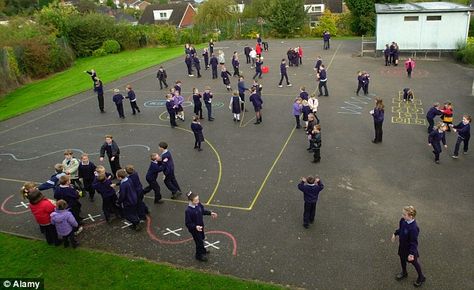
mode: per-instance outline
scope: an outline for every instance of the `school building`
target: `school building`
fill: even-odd
[[[384,49],[386,44],[390,44],[393,40],[398,44],[401,50],[415,51],[419,50],[426,51],[456,50],[458,43],[467,41],[471,11],[474,11],[471,7],[455,3],[441,2],[419,2],[417,3],[391,4],[375,4],[376,12],[376,50],[380,51]]]

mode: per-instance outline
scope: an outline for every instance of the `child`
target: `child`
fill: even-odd
[[[308,99],[308,103],[312,111],[315,116],[315,117],[319,124],[319,120],[316,115],[318,110],[319,102],[315,93],[312,93],[310,98]]]
[[[135,115],[136,113],[137,110],[139,114],[140,112],[140,110],[137,104],[136,96],[133,90],[132,89],[131,85],[127,85],[126,88],[127,93],[127,97],[125,98],[129,99],[132,110],[132,114]]]
[[[78,228],[78,223],[72,213],[68,209],[68,205],[66,201],[60,198],[57,202],[55,211],[51,213],[51,223],[54,225],[59,236],[61,236],[63,240],[65,248],[69,247],[69,243],[71,242],[72,248],[76,248],[79,244],[75,238],[74,228]]]
[[[126,165],[125,169],[128,175],[128,177],[131,181],[137,194],[137,213],[140,220],[145,221],[146,217],[149,213],[149,209],[148,208],[144,202],[144,191],[138,174],[133,165]]]
[[[298,51],[299,64],[302,65],[303,50],[301,46],[299,46],[297,47]]]
[[[312,114],[312,110],[307,100],[303,100],[302,103],[301,111],[303,115],[303,120],[305,123],[304,129],[306,129],[308,125],[308,116],[311,112]]]
[[[152,153],[150,156],[151,162],[147,171],[146,176],[146,181],[148,182],[148,186],[144,189],[144,195],[152,190],[154,191],[154,204],[161,204],[163,203],[159,184],[158,184],[157,180],[159,172],[163,170],[162,166],[162,161],[158,162],[159,157],[158,153]]]
[[[447,126],[447,130],[446,131],[450,132],[450,126],[452,125],[453,119],[453,111],[451,101],[450,103],[449,101],[444,104],[444,108],[440,111],[443,113],[442,120]]]
[[[200,69],[201,71],[200,61],[198,57],[194,53],[194,56],[192,58],[193,63],[195,68],[196,68],[197,74],[197,78],[201,78]]]
[[[84,190],[83,189],[82,183],[80,182],[78,174],[79,163],[77,159],[73,157],[73,153],[72,150],[68,149],[63,153],[65,158],[62,163],[64,173],[70,177],[71,183],[74,187],[80,191]]]
[[[250,50],[249,55],[251,59],[251,68],[254,68],[256,61],[257,54],[254,48],[251,48],[251,52]]]
[[[217,69],[219,62],[217,58],[214,54],[211,54],[210,65],[211,65],[212,75],[212,79],[216,79],[218,78]]]
[[[209,53],[207,48],[204,48],[203,54],[202,55],[204,59],[205,65],[205,70],[208,70],[209,66]]]
[[[167,111],[169,115],[170,123],[171,127],[173,128],[178,126],[176,122],[176,108],[175,103],[173,99],[173,95],[170,93],[169,92],[166,96],[167,100],[166,101],[166,105]]]
[[[180,119],[184,122],[184,110],[182,106],[183,101],[184,103],[184,98],[179,90],[176,90],[174,96],[175,109],[176,113],[176,117]]]
[[[261,123],[262,123],[262,115],[261,111],[263,107],[263,101],[261,97],[261,95],[257,94],[256,89],[255,87],[252,87],[252,91],[251,95],[249,99],[252,103],[254,107],[254,110],[256,114],[256,122],[253,124],[257,125]]]
[[[233,94],[233,95],[230,100],[229,107],[233,114],[233,121],[236,122],[240,122],[241,104],[242,100],[240,98],[238,94],[238,91],[234,91]]]
[[[358,86],[356,91],[356,95],[358,96],[361,89],[363,89],[365,86],[365,80],[364,75],[362,71],[358,71],[357,78],[358,82]]]
[[[158,71],[157,74],[157,79],[159,80],[160,86],[160,90],[164,89],[163,88],[163,85],[165,85],[165,88],[168,88],[168,86],[166,82],[167,77],[167,73],[166,72],[163,68],[164,67],[160,66]]]
[[[463,118],[462,122],[455,126],[453,126],[452,125],[453,131],[458,133],[457,141],[455,146],[454,155],[451,157],[457,159],[459,151],[460,145],[463,141],[464,143],[463,154],[467,154],[468,150],[470,135],[470,130],[471,116],[469,115],[464,115]]]
[[[206,107],[208,115],[208,121],[213,121],[214,119],[212,116],[212,101],[213,95],[209,86],[206,86],[204,91],[203,96],[204,103]]]
[[[89,194],[89,199],[92,203],[94,200],[95,190],[93,189],[92,184],[94,180],[95,176],[95,172],[96,168],[95,164],[89,161],[89,157],[87,153],[83,153],[81,156],[81,161],[78,168],[78,172],[79,178],[82,178],[84,184],[84,188]]]
[[[391,241],[394,242],[397,235],[399,238],[399,243],[398,254],[400,257],[402,272],[395,277],[397,281],[405,279],[408,275],[406,267],[407,262],[412,263],[418,273],[418,277],[414,284],[415,287],[420,287],[426,280],[422,272],[420,264],[418,262],[419,254],[417,249],[418,243],[419,227],[418,227],[415,219],[416,215],[416,209],[412,206],[407,206],[403,208],[402,217],[399,222],[399,227],[392,235]]]
[[[312,131],[311,138],[312,138],[311,142],[313,153],[313,163],[317,163],[320,162],[321,158],[320,153],[320,149],[322,145],[321,134],[321,127],[318,123],[318,125],[315,125],[313,130]]]
[[[118,203],[121,207],[124,216],[131,224],[132,222],[131,228],[137,231],[142,230],[139,224],[140,220],[138,216],[137,210],[138,198],[133,184],[128,177],[127,173],[124,169],[120,169],[117,173],[117,177],[120,182],[120,186],[119,193]]]
[[[225,65],[225,55],[223,51],[221,50],[219,50],[218,53],[218,60],[220,65],[223,66]]]
[[[204,142],[204,137],[202,131],[203,131],[203,127],[201,125],[199,121],[199,117],[198,116],[194,116],[193,119],[193,121],[191,125],[191,130],[193,131],[195,139],[195,142],[194,149],[197,149],[198,151],[202,151],[201,146],[201,142]]]
[[[299,98],[296,98],[293,104],[293,114],[296,120],[296,129],[300,129],[301,127],[300,123],[301,105],[301,98],[297,97]]]
[[[50,178],[50,179],[38,186],[38,190],[42,191],[54,188],[57,186],[58,186],[59,180],[60,177],[66,174],[62,171],[64,171],[64,166],[61,164],[59,163],[54,165],[55,172]]]
[[[445,148],[447,148],[445,134],[446,129],[447,125],[443,123],[439,123],[431,133],[429,134],[428,139],[428,145],[432,147],[433,149],[432,153],[433,152],[435,156],[435,163],[439,165],[439,156],[442,151],[442,148],[441,143],[443,144]]]
[[[299,97],[303,100],[308,100],[308,92],[307,94],[306,89],[303,85],[301,88],[300,86],[300,95]]]
[[[167,187],[172,193],[171,199],[176,199],[178,195],[181,195],[181,190],[179,185],[175,177],[174,168],[174,162],[171,154],[168,150],[168,144],[165,142],[159,142],[160,157],[156,160],[162,162],[161,168],[165,176],[164,182]]]
[[[239,67],[238,53],[235,50],[232,59],[232,64],[234,71],[233,76],[237,76],[238,77],[240,76]]]
[[[222,66],[221,75],[221,77],[223,81],[224,85],[226,85],[227,92],[228,91],[232,91],[230,82],[230,78],[229,78],[231,75],[224,66]]]
[[[408,78],[412,78],[411,77],[412,72],[416,65],[415,61],[410,58],[407,58],[409,59],[405,62],[405,66],[407,73]]]
[[[96,166],[96,169],[94,173],[94,179],[96,179],[100,174],[104,174],[105,175],[107,179],[112,180],[113,178],[112,174],[106,171],[105,167],[101,165],[97,165],[99,166]]]
[[[428,131],[428,134],[432,132],[433,131],[434,123],[434,119],[438,114],[439,116],[443,115],[442,111],[440,109],[440,104],[438,103],[434,103],[432,107],[428,110],[426,117],[427,120],[429,124],[427,131]]]
[[[102,199],[102,210],[107,223],[110,223],[111,219],[110,218],[113,212],[118,219],[119,216],[119,210],[116,205],[117,200],[117,196],[115,190],[112,185],[111,179],[107,177],[105,173],[99,173],[96,177],[93,182],[93,188],[101,195]],[[104,170],[105,172],[105,167]]]
[[[244,77],[245,76],[239,76],[238,86],[239,96],[240,97],[242,102],[241,105],[241,111],[243,111],[247,112],[247,110],[244,105],[245,101],[245,91],[251,91],[245,86]]]
[[[121,94],[119,89],[114,89],[114,94],[113,99],[112,99],[116,106],[118,114],[119,114],[119,118],[125,118],[123,108],[123,100],[125,97]]]
[[[263,89],[263,86],[257,82],[259,81],[255,79],[253,81],[252,88],[255,88],[255,92],[259,95],[261,96],[261,93]]]
[[[175,83],[174,89],[176,92],[177,90],[179,94],[181,94],[182,88],[182,82],[179,80],[178,79]]]
[[[382,142],[383,132],[382,128],[384,119],[384,107],[383,100],[380,98],[375,98],[375,107],[374,109],[370,111],[370,113],[373,117],[374,122],[375,136],[373,140],[372,141],[374,144]]]
[[[202,114],[202,101],[201,103],[202,96],[197,88],[193,88],[193,97],[192,95],[194,106],[194,114],[199,116],[200,119],[203,119]]]
[[[94,90],[97,94],[98,102],[101,113],[104,113],[104,97],[103,84],[101,80],[97,79],[96,79],[95,83]]]
[[[190,54],[186,54],[185,59],[185,63],[187,67],[188,75],[189,77],[193,77],[194,75],[192,71],[192,66],[193,60]]]
[[[52,223],[51,225],[51,219],[50,214],[54,212],[55,206],[49,199],[45,198],[41,192],[35,187],[33,183],[25,183],[22,189],[22,194],[25,194],[25,189],[29,203],[29,207],[35,219],[39,225],[41,233],[45,235],[46,240],[49,245],[60,245],[60,242],[57,237],[57,233],[56,229]]]
[[[102,145],[100,151],[100,156],[99,161],[102,162],[106,153],[107,155],[113,176],[115,176],[116,172],[120,169],[121,169],[120,162],[120,149],[116,142],[113,140],[113,136],[111,135],[105,135],[105,141]]]
[[[303,227],[307,229],[309,228],[309,224],[312,224],[314,221],[316,211],[316,207],[320,191],[324,190],[324,186],[322,182],[319,177],[307,176],[309,177],[302,177],[300,182],[298,185],[298,189],[303,192],[304,196],[304,208],[303,223]]]
[[[206,250],[204,246],[204,238],[205,240],[204,228],[203,215],[211,215],[212,218],[217,218],[217,213],[207,210],[203,206],[200,202],[199,197],[196,193],[189,192],[187,195],[189,202],[188,206],[185,212],[185,223],[195,242],[196,248],[195,258],[200,261],[208,261],[207,254],[210,252]]]
[[[404,88],[403,91],[403,102],[408,102],[406,101],[413,102],[414,97],[413,92],[410,88]]]
[[[363,72],[364,84],[363,89],[365,97],[366,96],[367,96],[369,92],[368,89],[369,91],[370,76],[368,72]]]
[[[280,72],[281,78],[278,86],[281,88],[282,86],[283,79],[285,78],[287,85],[287,87],[291,87],[293,85],[289,82],[287,72],[288,65],[287,67],[286,60],[284,59],[281,60],[280,68]]]
[[[79,201],[80,196],[78,191],[74,189],[71,185],[69,176],[66,175],[61,177],[59,182],[60,184],[54,191],[54,197],[57,201],[60,200],[65,200],[69,206],[71,212],[76,220],[79,224],[79,228],[76,227],[75,231],[78,235],[82,230],[82,226],[80,226],[82,223],[82,219],[80,216],[81,208],[81,204]]]
[[[259,57],[256,59],[255,72],[256,70],[254,77],[253,75],[253,79],[256,79],[257,75],[260,80],[262,77],[262,69],[263,61],[263,57]]]

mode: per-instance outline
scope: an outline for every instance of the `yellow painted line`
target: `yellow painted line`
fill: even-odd
[[[249,123],[256,119],[256,116],[253,117],[245,123],[242,127],[246,127]]]
[[[216,204],[206,204],[206,206],[216,207],[221,208],[226,208],[240,210],[249,211],[252,209],[243,207],[235,206],[226,205]]]
[[[242,125],[244,121],[245,115],[245,108],[244,111],[242,113],[242,117],[239,123],[239,127],[242,128],[243,126]]]
[[[39,182],[35,182],[30,180],[30,181],[15,179],[8,178],[4,178],[0,177],[0,180],[5,181],[20,183],[32,182],[37,183],[41,183]]]
[[[162,112],[159,116],[159,120],[164,121],[168,121],[168,120],[163,118],[163,116],[166,112],[167,114],[167,111]]]
[[[217,158],[219,170],[218,171],[218,177],[216,185],[209,199],[206,203],[206,205],[209,205],[217,192],[219,186],[221,181],[222,173],[222,164],[220,156],[218,152],[215,148],[212,143],[210,143],[206,138],[205,141],[214,152]]]
[[[294,126],[290,133],[283,146],[278,155],[274,161],[261,185],[254,198],[250,206],[249,205],[249,210],[253,210],[252,209],[260,195],[267,182],[268,179],[272,173],[273,170],[280,159],[290,140],[292,136],[295,131],[295,127]]]
[[[329,68],[332,64],[335,57],[338,51],[342,45],[342,42],[340,42],[330,61],[327,67],[326,66],[326,70],[329,70]]]

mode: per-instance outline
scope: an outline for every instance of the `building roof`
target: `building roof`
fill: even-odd
[[[389,4],[375,4],[376,14],[386,14],[425,13],[448,12],[461,12],[474,11],[471,7],[455,3],[445,2],[420,2],[416,3]]]
[[[144,11],[139,21],[139,24],[147,24],[164,23],[168,23],[172,25],[179,26],[185,12],[188,6],[192,4],[186,3],[171,3],[169,4],[152,4],[147,6]],[[153,10],[173,10],[168,20],[155,21]]]
[[[325,9],[329,9],[332,13],[342,13],[343,11],[343,0],[305,0],[304,3],[304,5],[320,4],[324,4],[325,5]]]

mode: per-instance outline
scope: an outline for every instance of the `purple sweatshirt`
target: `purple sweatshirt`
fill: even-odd
[[[68,210],[60,210],[56,209],[55,212],[51,213],[51,224],[55,225],[58,235],[63,236],[63,237],[69,235],[73,230],[73,228],[78,227],[78,224],[71,212]]]
[[[294,104],[293,102],[293,115],[295,116],[299,116],[301,113],[301,105],[295,102]]]

